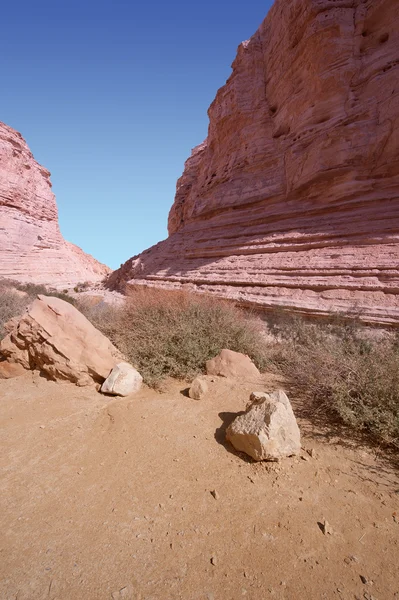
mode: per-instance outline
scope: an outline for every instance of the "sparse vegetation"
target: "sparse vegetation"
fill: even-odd
[[[269,359],[292,383],[299,394],[305,395],[311,403],[311,410],[322,412],[328,419],[339,420],[353,428],[371,434],[376,441],[399,447],[399,335],[367,330],[358,323],[340,318],[325,324],[312,324],[298,318],[288,318],[273,328],[278,340],[269,347]]]
[[[118,308],[101,305],[83,308],[84,312],[101,331],[110,338],[113,342],[139,370],[147,384],[155,386],[166,376],[171,376],[184,379],[189,378],[204,370],[206,361],[216,355],[224,348],[248,354],[260,368],[264,367],[264,344],[261,332],[262,323],[229,303],[212,298],[180,291],[173,292],[152,288],[139,288],[131,292],[124,305]]]
[[[39,294],[58,297],[75,305],[75,300],[64,292],[59,292],[49,289],[43,285],[31,283],[21,283],[17,281],[6,279],[0,279],[0,339],[2,339],[6,333],[4,329],[4,324],[13,317],[23,314],[26,308]]]
[[[181,291],[172,292],[154,288],[136,287],[121,305],[110,305],[92,298],[78,300],[78,307],[123,353],[130,362],[136,366],[149,386],[156,386],[167,376],[187,379],[204,370],[206,361],[219,353],[223,347],[249,355],[260,369],[276,370],[284,375],[296,392],[307,400],[309,408],[330,421],[339,421],[357,430],[366,432],[379,442],[399,448],[399,334],[368,330],[352,319],[337,318],[327,323],[311,323],[297,317],[273,315],[268,327],[274,335],[274,341],[266,341],[264,325],[261,320],[225,301]],[[75,304],[74,300],[64,292],[60,293],[40,285],[20,283],[8,280],[0,280],[0,340],[4,335],[4,323],[14,316],[22,314],[25,308],[38,294],[53,295]]]

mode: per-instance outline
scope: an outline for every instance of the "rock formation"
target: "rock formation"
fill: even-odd
[[[8,334],[0,343],[0,357],[6,359],[7,363],[21,366],[27,370],[37,370],[54,380],[68,380],[81,386],[93,384],[93,382],[103,383],[123,357],[113,344],[98,330],[72,305],[56,297],[39,295],[28,308],[24,316],[12,318],[5,326]],[[0,361],[0,374],[4,371],[3,365]]]
[[[399,324],[399,22],[395,0],[277,0],[254,37],[240,45],[230,78],[217,94],[209,110],[210,125],[207,140],[194,150],[177,185],[176,197],[169,216],[169,238],[132,259],[110,277],[110,285],[116,288],[129,281],[172,288],[189,283],[193,290],[210,292],[266,308],[278,306],[302,313],[321,315],[334,311],[357,310],[364,320]]]
[[[74,284],[85,281],[99,281],[111,270],[74,245],[64,240],[60,232],[55,197],[51,190],[50,173],[35,161],[26,143],[20,134],[0,121],[0,276],[27,282],[46,283],[57,286]]]

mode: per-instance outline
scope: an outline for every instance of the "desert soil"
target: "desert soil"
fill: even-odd
[[[279,383],[269,375],[262,384],[214,379],[208,397],[196,402],[182,393],[186,385],[170,380],[163,394],[145,389],[132,398],[108,399],[91,389],[50,382],[30,372],[16,379],[0,381],[1,455],[1,523],[0,600],[172,600],[349,599],[389,600],[399,597],[399,483],[396,472],[372,450],[341,442],[302,417],[298,420],[303,434],[303,456],[276,463],[253,464],[224,444],[224,430],[232,415],[244,409],[252,389],[275,389]],[[320,526],[327,519],[331,533],[324,534]],[[301,415],[301,407],[292,397],[294,409]]]

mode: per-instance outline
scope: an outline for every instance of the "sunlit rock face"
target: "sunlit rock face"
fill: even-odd
[[[87,281],[100,281],[110,270],[76,246],[64,240],[59,229],[57,208],[55,197],[51,190],[50,173],[35,161],[25,141],[18,132],[0,122],[0,276],[28,282],[45,283],[53,285],[64,285]]]
[[[128,282],[174,288],[188,283],[193,290],[210,292],[266,308],[281,306],[300,313],[324,315],[333,311],[356,310],[366,321],[399,324],[399,26],[396,0],[277,0],[254,37],[239,46],[232,73],[210,107],[208,139],[193,151],[177,184],[176,198],[169,215],[169,238],[127,262],[110,280],[111,287]]]

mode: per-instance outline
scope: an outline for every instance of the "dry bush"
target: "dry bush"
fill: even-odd
[[[154,386],[166,376],[187,379],[204,370],[206,361],[218,354],[224,347],[249,355],[260,369],[265,363],[263,352],[264,343],[261,331],[261,323],[232,304],[206,296],[196,295],[181,291],[169,291],[153,288],[138,287],[129,294],[123,307],[118,308],[101,305],[83,309],[84,314],[122,351],[129,361],[137,367],[147,384]]]
[[[361,326],[355,321],[347,321],[340,319],[324,324],[312,324],[298,318],[292,318],[273,326],[279,340],[269,350],[269,357],[282,373],[293,382],[296,389],[307,396],[313,403],[313,407],[322,411],[329,418],[337,417],[346,424],[356,429],[365,431],[373,436],[376,440],[399,447],[399,337],[392,334],[380,335]]]
[[[28,283],[24,284],[10,279],[0,279],[0,339],[2,339],[6,333],[4,329],[4,324],[13,317],[22,315],[27,307],[39,294],[58,297],[75,305],[75,300],[67,294],[48,289],[43,285]]]
[[[22,296],[14,291],[5,289],[0,286],[0,341],[6,334],[6,332],[3,325],[13,317],[23,314],[24,311],[27,305],[27,297]]]

